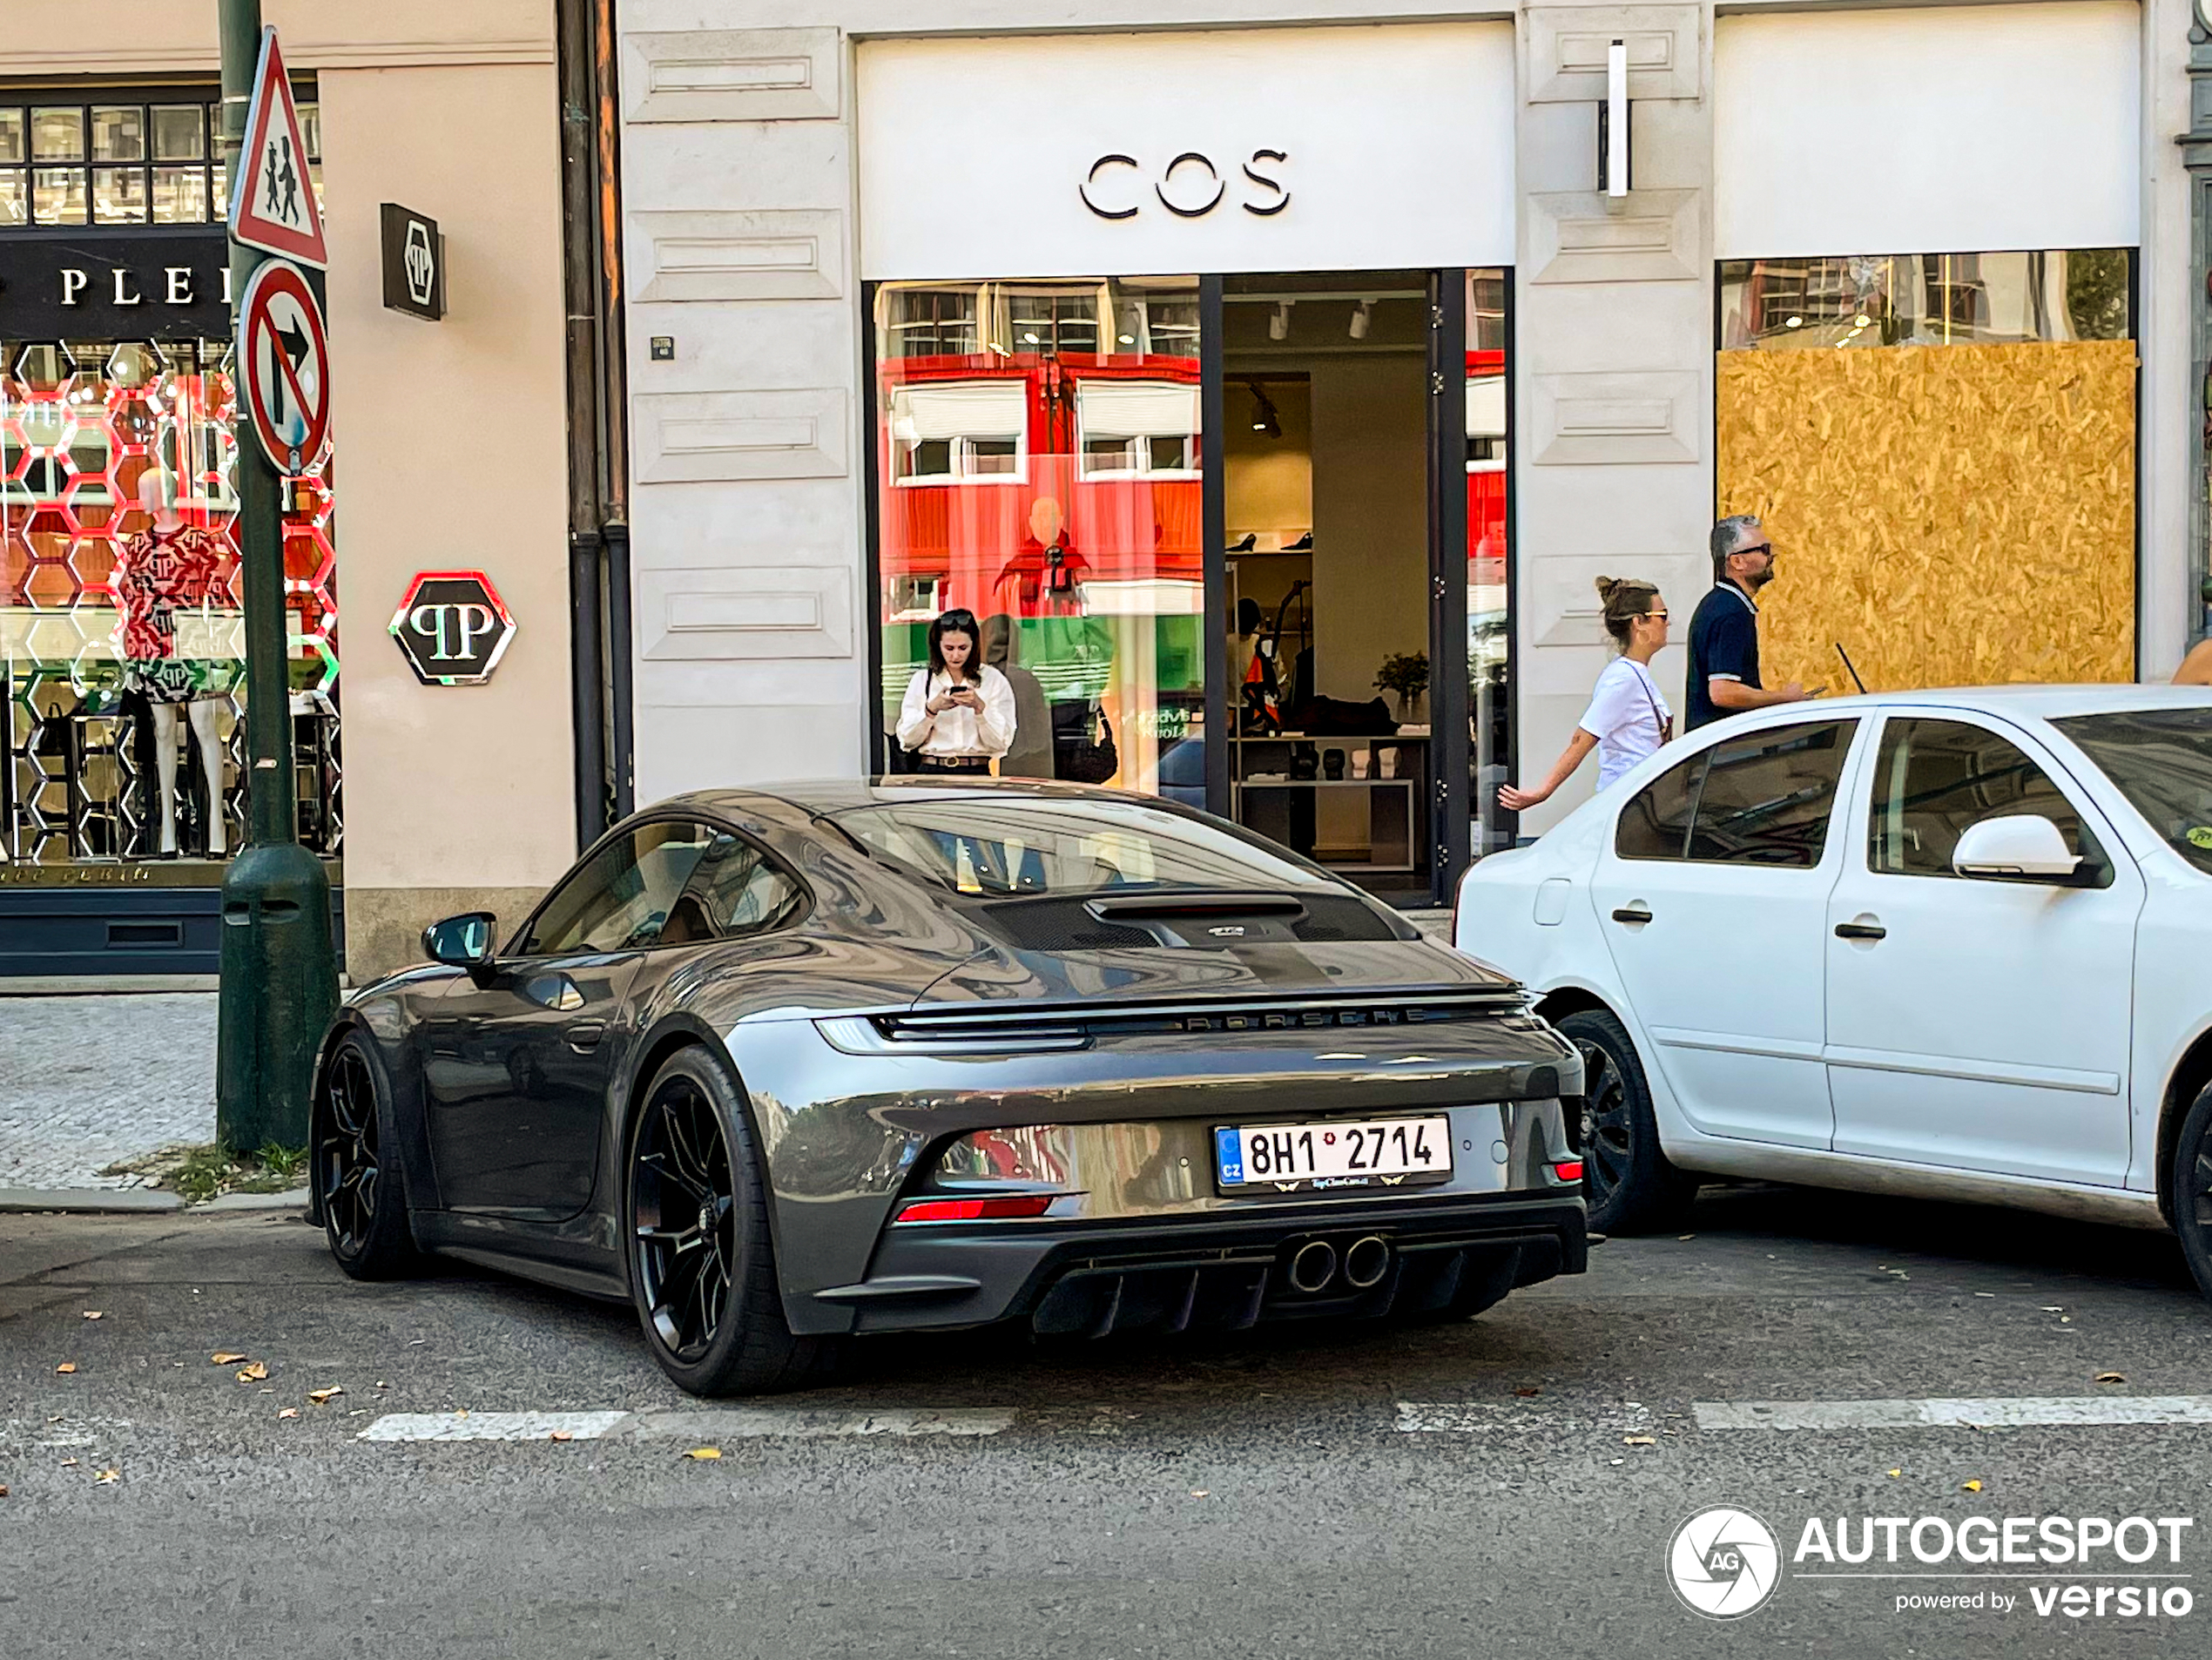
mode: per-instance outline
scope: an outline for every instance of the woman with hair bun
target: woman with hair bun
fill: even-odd
[[[1599,577],[1595,584],[1602,603],[1604,624],[1619,653],[1599,675],[1589,705],[1548,778],[1534,790],[1502,786],[1497,797],[1502,808],[1521,812],[1546,802],[1575,771],[1594,747],[1599,753],[1598,789],[1602,791],[1664,744],[1672,736],[1672,715],[1648,666],[1667,641],[1669,617],[1656,585],[1641,580]]]

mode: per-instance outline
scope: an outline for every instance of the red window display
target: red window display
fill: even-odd
[[[902,693],[926,658],[927,624],[948,610],[970,610],[982,624],[984,658],[1008,675],[1016,695],[1016,737],[998,769],[1008,775],[1071,778],[1150,792],[1203,780],[1204,577],[1197,286],[1195,278],[884,286],[876,303],[883,732],[894,767],[906,761],[894,734]]]
[[[0,673],[4,675],[5,717],[0,726],[0,861],[37,866],[223,856],[243,832],[243,642],[236,544],[233,394],[226,341],[14,341],[0,342]],[[335,573],[328,456],[314,473],[287,486],[285,538],[296,793],[303,840],[328,855],[340,851]]]

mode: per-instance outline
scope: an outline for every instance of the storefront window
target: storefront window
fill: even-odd
[[[882,632],[881,732],[893,770],[913,765],[894,738],[899,706],[912,674],[927,663],[928,624],[944,611],[966,608],[981,619],[985,657],[1014,683],[1017,731],[1001,773],[1103,784],[1203,803],[1204,598],[1197,285],[1195,278],[884,284],[876,295],[874,319],[880,527],[878,578]]]
[[[2120,340],[2130,335],[2128,251],[2123,249],[1801,258],[1724,262],[1721,268],[1723,349],[2017,343],[2033,341]]]
[[[1762,669],[1769,685],[1795,681],[1833,690],[1885,689],[2029,682],[2125,682],[2135,678],[2137,365],[2132,314],[2132,250],[2108,248],[1773,259],[1723,262],[1716,381],[1716,515],[1755,514],[1779,553],[1778,582],[1760,595]],[[1667,595],[1676,617],[1689,614],[1689,596]],[[1906,617],[1940,619],[1940,626],[1906,626]]]
[[[205,223],[224,217],[227,206],[219,104],[210,88],[127,103],[10,105],[0,92],[0,226]],[[311,92],[300,88],[298,106],[312,186],[321,201],[320,114]]]
[[[244,824],[242,621],[235,545],[233,407],[226,341],[0,341],[0,863],[45,867],[175,858],[215,860],[239,847]],[[287,487],[285,527],[294,789],[303,841],[334,856],[341,844],[333,503],[328,462]]]

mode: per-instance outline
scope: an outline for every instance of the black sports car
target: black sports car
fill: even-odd
[[[337,1261],[355,1278],[392,1277],[428,1249],[636,1306],[652,1354],[682,1387],[701,1393],[771,1390],[807,1380],[846,1335],[1025,1321],[1041,1334],[1223,1328],[1305,1316],[1467,1316],[1523,1285],[1585,1267],[1585,1212],[1561,1105],[1581,1090],[1578,1053],[1529,1013],[1513,982],[1447,950],[1330,874],[1211,816],[1149,799],[1051,784],[859,779],[691,794],[639,813],[600,840],[500,948],[491,914],[463,914],[424,931],[431,962],[353,992],[320,1049],[312,1131],[315,1201]]]

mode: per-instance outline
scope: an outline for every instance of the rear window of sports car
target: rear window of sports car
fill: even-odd
[[[875,859],[948,890],[969,895],[1025,895],[1147,888],[1341,892],[1340,885],[1325,874],[1214,826],[1130,803],[1109,800],[1073,802],[1030,797],[995,801],[971,798],[900,801],[840,813],[833,819]]]

